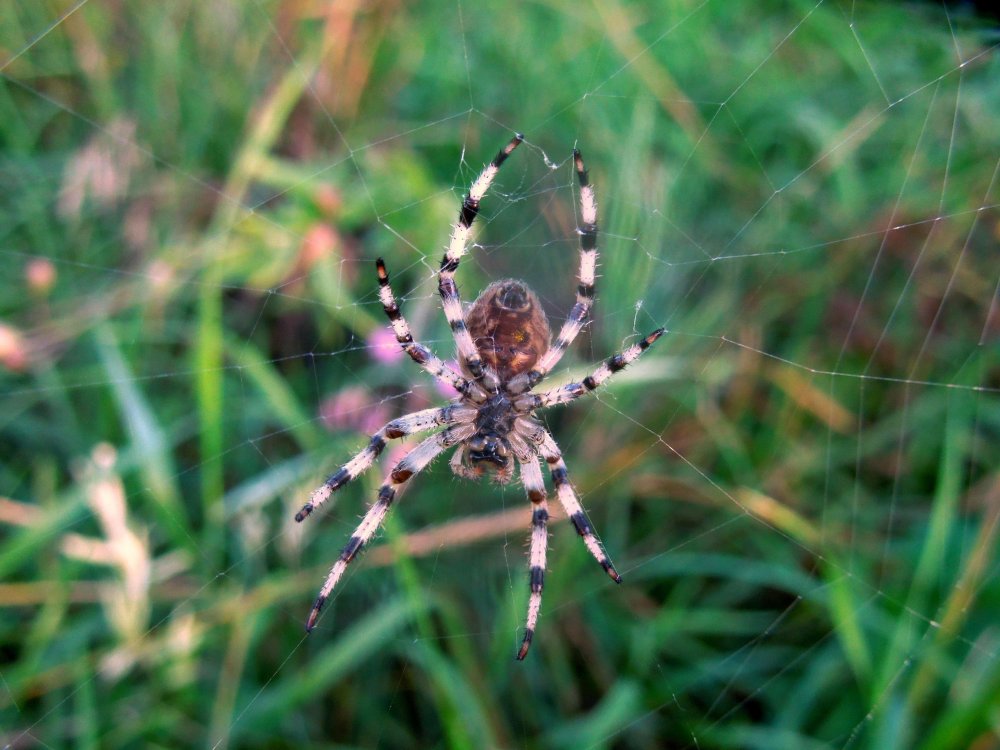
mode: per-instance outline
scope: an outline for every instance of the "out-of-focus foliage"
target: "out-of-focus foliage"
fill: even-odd
[[[1000,380],[998,344],[1000,83],[995,34],[942,7],[879,3],[564,2],[512,3],[19,1],[0,7],[0,746],[22,747],[741,748],[993,748],[1000,742],[997,521],[1000,517]],[[466,184],[516,129],[528,138],[500,175],[459,278],[467,299],[494,277],[521,276],[538,289],[556,325],[573,301],[577,241],[571,148],[584,150],[600,200],[602,262],[595,319],[552,382],[565,381],[659,324],[670,331],[646,357],[596,397],[547,415],[582,499],[626,581],[611,585],[564,522],[553,523],[542,620],[527,662],[513,663],[528,592],[524,547],[529,511],[521,487],[457,482],[441,461],[415,480],[372,549],[353,567],[311,637],[301,627],[316,590],[381,478],[376,468],[301,527],[291,517],[310,491],[387,419],[447,398],[394,348],[374,292],[373,258],[384,255],[414,331],[446,357],[453,347],[436,299],[435,271]]]

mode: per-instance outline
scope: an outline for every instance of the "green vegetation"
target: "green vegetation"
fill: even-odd
[[[1000,516],[1000,254],[1000,75],[995,34],[938,6],[862,3],[576,2],[502,3],[86,2],[18,0],[0,5],[0,747],[64,748],[857,748],[938,750],[1000,747],[1000,563],[996,538]],[[393,455],[301,526],[291,518],[312,489],[383,421],[445,398],[412,363],[387,359],[372,260],[384,256],[414,332],[446,357],[453,347],[436,299],[435,270],[464,188],[516,129],[527,135],[484,202],[477,243],[457,274],[467,300],[494,277],[525,277],[557,323],[573,300],[577,242],[571,148],[583,149],[600,199],[602,261],[594,323],[563,361],[559,383],[661,324],[669,334],[599,396],[547,415],[584,503],[625,580],[614,587],[562,519],[553,524],[542,616],[528,660],[514,663],[527,601],[528,506],[520,486],[456,481],[441,460],[414,481],[370,550],[350,571],[310,637],[301,627],[319,586]]]

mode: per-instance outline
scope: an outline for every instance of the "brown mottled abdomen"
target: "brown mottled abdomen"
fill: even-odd
[[[492,283],[474,302],[466,317],[469,331],[482,359],[494,368],[502,381],[506,381],[517,375],[530,369],[549,348],[551,334],[546,316],[536,295],[522,281],[507,279]]]

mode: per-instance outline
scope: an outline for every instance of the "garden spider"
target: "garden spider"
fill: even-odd
[[[642,354],[663,332],[662,327],[606,361],[585,379],[539,393],[530,392],[553,368],[584,325],[593,302],[597,251],[596,200],[579,150],[573,151],[580,192],[580,268],[576,300],[553,345],[548,321],[535,294],[523,282],[507,279],[489,284],[465,315],[454,278],[461,257],[465,254],[479,204],[504,161],[524,138],[519,133],[486,166],[465,197],[439,272],[439,289],[444,312],[455,339],[461,374],[414,340],[396,302],[382,258],[376,260],[380,300],[400,346],[416,363],[440,381],[455,388],[460,395],[446,406],[418,411],[393,420],[372,435],[368,445],[318,487],[295,517],[300,523],[336,491],[368,469],[386,446],[386,441],[441,427],[440,431],[419,443],[392,469],[371,506],[332,567],[309,615],[306,630],[314,629],[322,607],[350,563],[378,529],[402,486],[445,450],[457,446],[449,465],[457,476],[476,480],[491,470],[500,483],[513,479],[515,458],[533,510],[529,558],[530,594],[524,636],[516,659],[523,660],[531,644],[540,609],[546,558],[548,509],[539,456],[547,462],[558,499],[591,554],[616,583],[621,580],[591,526],[570,483],[563,457],[553,437],[534,416],[534,410],[570,402],[590,392]]]

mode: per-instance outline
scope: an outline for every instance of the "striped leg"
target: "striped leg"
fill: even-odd
[[[439,290],[445,314],[455,339],[458,355],[464,371],[468,372],[477,381],[488,375],[488,385],[495,388],[497,377],[488,366],[484,365],[466,326],[461,301],[454,277],[461,258],[465,253],[470,237],[472,224],[478,213],[480,201],[492,183],[500,167],[510,154],[523,141],[523,135],[517,134],[494,158],[484,169],[473,184],[464,200],[447,249],[441,263],[439,274]]]
[[[548,539],[547,527],[548,515],[547,502],[543,480],[537,456],[532,455],[530,459],[521,462],[521,474],[528,497],[533,507],[531,541],[530,539],[529,567],[530,596],[523,640],[517,656],[518,661],[524,659],[530,647],[540,611],[546,560],[546,554]]]
[[[597,538],[569,481],[567,470],[559,449],[551,435],[547,433],[540,449],[543,456],[551,468],[551,476],[556,490],[557,496],[570,520],[592,555],[600,564],[605,571],[616,583],[620,583],[621,579],[600,542]]]
[[[593,391],[611,377],[635,360],[663,334],[664,329],[659,328],[637,343],[620,353],[614,355],[601,364],[593,373],[579,382],[574,382],[537,394],[525,394],[516,398],[514,402],[516,408],[522,411],[527,411],[570,402]]]
[[[368,469],[384,449],[387,440],[399,438],[412,433],[429,430],[439,426],[472,423],[476,414],[476,409],[453,404],[448,406],[432,408],[415,412],[391,421],[371,436],[369,444],[338,470],[329,476],[323,484],[312,493],[309,500],[295,516],[296,521],[301,522],[336,491]]]
[[[580,189],[580,204],[582,227],[578,230],[580,238],[580,265],[576,301],[553,344],[532,370],[512,381],[507,390],[512,393],[522,392],[536,385],[559,361],[568,347],[580,332],[593,305],[595,284],[597,256],[597,206],[594,191],[589,181],[588,174],[579,150],[574,149],[573,155]]]
[[[408,323],[402,315],[391,288],[388,275],[382,258],[377,258],[376,265],[379,282],[379,297],[384,310],[391,323],[394,334],[402,349],[420,366],[440,381],[451,386],[461,394],[477,402],[485,401],[486,394],[477,384],[462,377],[435,355],[424,345],[414,341]]]
[[[307,620],[306,631],[311,631],[315,626],[323,605],[342,576],[347,566],[354,560],[358,553],[371,539],[382,523],[400,488],[414,475],[423,469],[439,454],[449,447],[470,436],[476,429],[470,424],[453,426],[422,441],[395,466],[379,490],[376,502],[370,507],[329,572]]]

